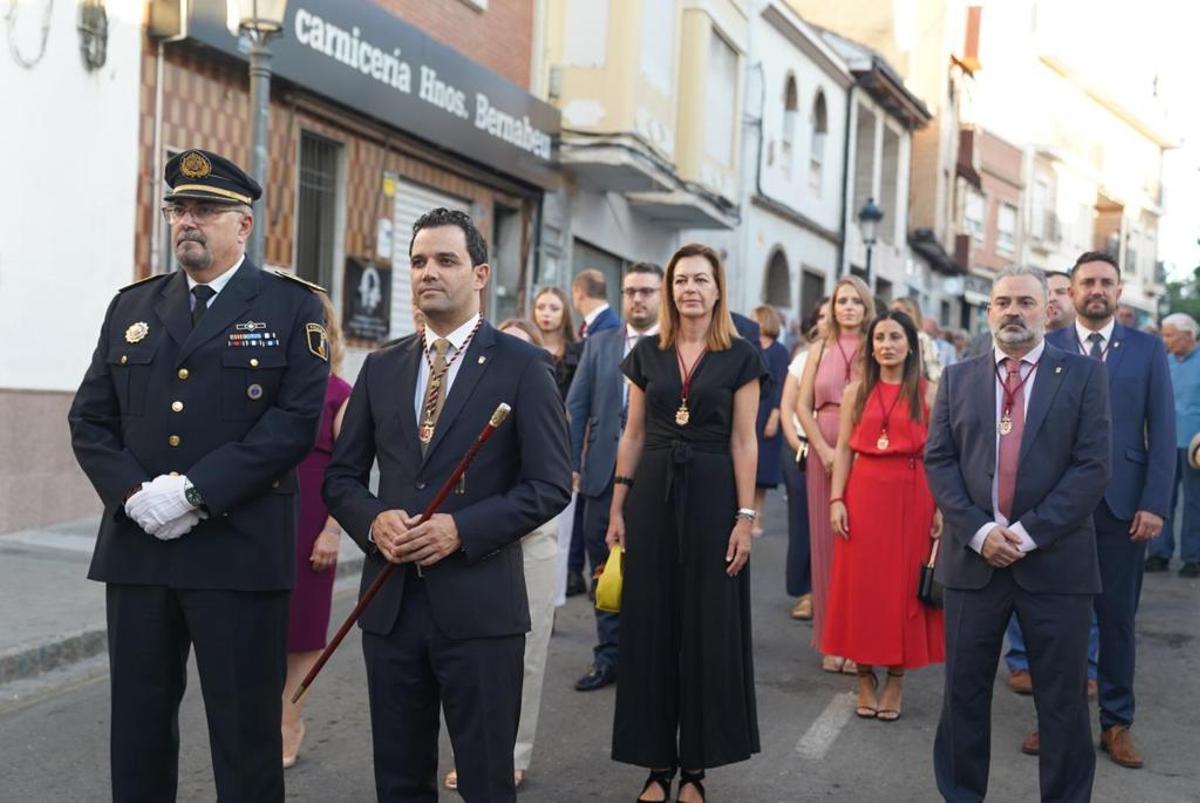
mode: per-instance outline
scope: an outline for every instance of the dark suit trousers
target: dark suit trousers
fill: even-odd
[[[405,586],[400,611],[392,632],[383,636],[363,631],[362,637],[370,700],[375,778],[378,801],[437,801],[439,709],[443,707],[459,777],[459,792],[466,801],[515,801],[513,752],[519,719],[523,673],[524,636],[456,640],[444,637],[433,622],[425,584],[406,566]]]
[[[224,802],[284,801],[284,781],[280,758],[282,747],[280,726],[285,675],[289,593],[285,591],[173,590],[165,587],[108,584],[106,594],[112,699],[111,751],[113,799],[119,803],[176,799],[179,741],[178,708],[186,686],[188,649],[194,644],[209,733],[217,799]]]
[[[1101,729],[1119,724],[1130,725],[1134,722],[1135,702],[1133,689],[1136,657],[1135,618],[1141,592],[1146,542],[1131,543],[1129,535],[1131,521],[1118,519],[1103,501],[1093,516],[1097,535],[1097,544],[1103,591],[1095,597],[1095,610],[1099,631],[1098,673],[1100,718]]]
[[[611,481],[602,494],[595,497],[581,495],[584,519],[584,540],[592,567],[604,565],[609,551],[605,541],[608,526],[613,487]],[[597,629],[597,643],[594,649],[594,664],[597,669],[604,667],[616,669],[619,639],[619,614],[601,611],[593,606]]]
[[[784,477],[787,489],[788,529],[788,544],[786,562],[786,591],[789,596],[799,597],[812,591],[811,561],[806,476],[796,463],[794,453],[789,449],[784,449],[782,457]]]
[[[1015,609],[1028,648],[1041,743],[1039,774],[1041,800],[1059,803],[1090,801],[1096,755],[1091,740],[1087,694],[1087,648],[1092,602],[1091,595],[1037,594],[1022,590],[1008,569],[997,569],[986,587],[972,591],[945,589],[946,658],[943,706],[935,740],[934,765],[938,788],[944,799],[956,803],[974,803],[985,800],[988,786],[992,692],[1006,624]]]

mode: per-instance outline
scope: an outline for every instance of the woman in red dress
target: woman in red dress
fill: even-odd
[[[858,665],[858,716],[891,722],[900,719],[903,671],[944,660],[943,612],[920,603],[916,595],[920,567],[928,561],[934,541],[941,536],[942,520],[926,483],[923,461],[929,411],[936,387],[923,379],[916,327],[905,313],[891,310],[870,323],[865,342],[868,347],[863,378],[848,385],[842,400],[830,500],[830,520],[837,537],[834,550],[828,617],[821,640],[822,653],[842,655]],[[875,665],[887,666],[887,683],[878,699]]]

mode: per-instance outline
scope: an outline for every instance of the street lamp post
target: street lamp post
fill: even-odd
[[[866,249],[865,281],[870,289],[874,292],[874,285],[871,274],[873,249],[876,242],[878,226],[884,215],[883,210],[875,204],[874,199],[869,197],[857,214],[857,219],[861,237]]]
[[[251,145],[250,173],[263,189],[263,194],[254,205],[255,224],[250,236],[247,249],[250,260],[261,267],[265,264],[265,238],[267,226],[266,206],[267,194],[269,103],[270,98],[271,52],[267,42],[282,31],[287,0],[238,0],[239,29],[246,33],[251,43],[249,57]]]

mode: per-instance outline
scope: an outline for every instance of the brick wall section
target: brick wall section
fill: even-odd
[[[435,39],[457,50],[523,88],[528,90],[530,79],[534,8],[533,0],[488,0],[488,8],[484,12],[464,0],[375,0],[382,6]]]

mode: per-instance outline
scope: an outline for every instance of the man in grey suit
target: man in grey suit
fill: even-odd
[[[566,401],[570,424],[572,465],[583,508],[583,532],[590,563],[594,568],[604,564],[608,551],[605,541],[618,445],[627,414],[628,388],[619,365],[641,337],[656,334],[662,269],[654,264],[639,262],[630,266],[624,277],[622,287],[624,325],[601,331],[588,338]],[[615,681],[619,623],[619,615],[596,610],[598,642],[594,650],[593,667],[576,682],[576,690],[591,691]]]
[[[1093,515],[1110,477],[1110,418],[1107,377],[1103,363],[1053,348],[1043,341],[1047,294],[1045,277],[1034,268],[1013,267],[1001,272],[994,283],[988,319],[997,345],[993,352],[949,367],[943,375],[930,424],[925,460],[928,482],[946,522],[937,575],[945,588],[946,664],[943,706],[933,753],[938,788],[946,801],[983,801],[988,785],[992,688],[1006,625],[1014,610],[1026,639],[1041,737],[1040,784],[1042,801],[1089,801],[1095,764],[1087,701],[1087,646],[1093,596],[1101,590]]]

